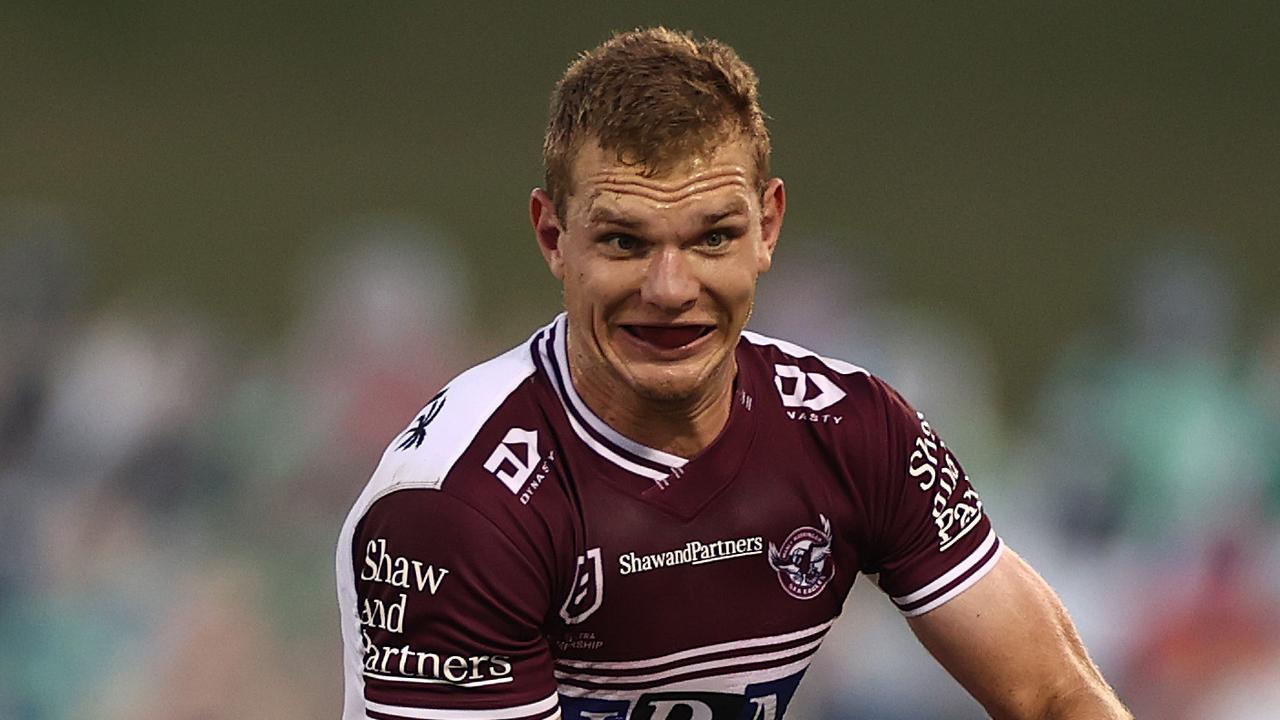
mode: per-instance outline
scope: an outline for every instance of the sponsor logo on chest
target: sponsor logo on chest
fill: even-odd
[[[623,553],[619,558],[619,571],[622,576],[652,571],[657,569],[682,565],[697,565],[760,554],[764,549],[764,538],[759,536],[705,542],[694,540],[688,541],[683,547],[654,553],[641,554],[634,552]]]

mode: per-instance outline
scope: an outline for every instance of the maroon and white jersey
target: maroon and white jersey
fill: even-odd
[[[821,357],[785,342],[746,332],[735,351],[738,370],[730,419],[718,440],[691,460],[638,444],[618,433],[588,409],[571,384],[566,355],[567,319],[562,315],[520,347],[460,375],[435,397],[389,447],[342,529],[337,558],[345,669],[345,719],[537,720],[777,720],[860,572],[872,576],[905,616],[923,614],[963,592],[994,566],[1002,548],[963,469],[927,422],[888,385],[854,365]]]

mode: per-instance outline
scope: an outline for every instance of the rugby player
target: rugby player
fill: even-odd
[[[531,220],[541,254],[563,289],[565,311],[516,348],[459,376],[438,393],[390,445],[342,530],[337,559],[346,687],[345,718],[464,720],[774,720],[782,718],[801,678],[859,573],[875,581],[935,658],[996,718],[1129,718],[1087,655],[1067,614],[1047,584],[999,538],[959,461],[928,421],[883,381],[854,365],[745,330],[758,278],[772,263],[787,202],[782,180],[769,176],[770,143],[752,69],[724,44],[658,28],[622,33],[574,61],[554,90],[544,148],[545,186],[530,197]]]

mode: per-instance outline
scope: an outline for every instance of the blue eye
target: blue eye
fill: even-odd
[[[613,248],[620,251],[630,253],[640,248],[641,244],[639,240],[632,236],[624,234],[615,234],[602,238],[604,242]]]
[[[725,233],[717,231],[708,234],[704,239],[704,243],[707,247],[714,248],[718,248],[724,245],[729,240]]]

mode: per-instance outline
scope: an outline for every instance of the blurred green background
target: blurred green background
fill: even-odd
[[[336,718],[342,693],[332,552],[342,518],[389,441],[439,387],[464,368],[520,341],[558,310],[559,295],[527,228],[528,191],[541,182],[540,146],[549,89],[576,54],[622,29],[660,23],[729,41],[757,70],[790,205],[775,270],[765,277],[753,326],[866,366],[900,387],[959,451],[1001,533],[1062,593],[1097,661],[1141,718],[1247,720],[1280,717],[1280,10],[1280,3],[717,3],[573,4],[13,2],[0,6],[0,612],[0,718]],[[928,658],[884,599],[860,582],[788,717],[967,720],[983,714]]]
[[[1008,409],[1022,403],[1064,336],[1108,312],[1125,267],[1154,245],[1188,243],[1221,260],[1244,296],[1242,333],[1255,333],[1280,311],[1276,280],[1280,266],[1280,11],[1274,3],[835,3],[798,8],[782,3],[647,3],[635,9],[603,4],[308,3],[304,4],[10,2],[0,17],[0,193],[68,206],[91,232],[92,302],[130,295],[194,305],[255,342],[270,341],[294,316],[292,270],[315,251],[317,231],[355,212],[392,210],[429,217],[457,240],[485,322],[522,338],[529,317],[510,318],[513,297],[543,313],[556,305],[556,288],[538,268],[527,224],[527,192],[540,182],[540,139],[549,88],[574,55],[618,30],[657,22],[727,39],[758,69],[775,139],[775,171],[788,181],[791,201],[783,253],[822,253],[833,243],[870,258],[894,294],[948,307],[969,319],[996,349]]]

